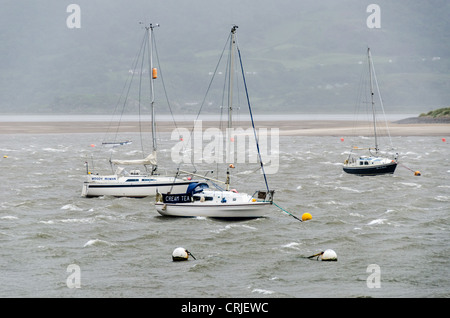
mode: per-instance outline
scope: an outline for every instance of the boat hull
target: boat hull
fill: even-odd
[[[153,181],[149,182],[113,182],[109,183],[93,182],[84,182],[82,190],[82,196],[90,198],[91,197],[107,196],[122,197],[130,197],[141,198],[151,196],[156,196],[157,192],[168,192],[172,191],[177,192],[182,192],[186,190],[191,181],[175,182],[177,183],[169,182],[164,182]]]
[[[161,215],[165,216],[188,217],[200,217],[223,218],[229,218],[233,219],[242,218],[255,218],[264,217],[267,212],[267,207],[272,203],[268,202],[264,202],[232,203],[215,204],[201,203],[182,203],[176,204],[157,202],[155,204],[156,209]]]
[[[344,172],[351,174],[362,175],[375,175],[388,174],[392,174],[394,173],[397,166],[397,162],[393,162],[388,164],[383,164],[371,166],[344,166],[343,168]]]

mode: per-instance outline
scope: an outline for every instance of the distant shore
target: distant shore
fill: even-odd
[[[264,120],[255,123],[256,128],[279,128],[279,135],[296,136],[348,136],[361,135],[361,132],[355,128],[354,121],[340,120],[292,120],[272,121]],[[0,122],[0,134],[50,134],[73,133],[105,133],[108,131],[115,131],[116,127],[111,126],[110,122],[89,121],[77,122],[79,121],[61,122],[52,121],[34,122],[26,121],[28,122]],[[391,136],[446,136],[450,135],[450,123],[413,123],[410,121],[406,123],[397,122],[389,122],[389,128]],[[120,132],[151,132],[151,126],[150,122],[141,122],[141,127],[137,121],[131,121],[127,122],[122,122],[120,126]],[[177,127],[191,130],[194,122],[190,121],[177,122],[175,127],[175,123],[168,121],[157,122],[157,128],[158,132],[171,132]],[[205,129],[212,127],[220,127],[218,121],[202,121],[202,128]],[[245,129],[251,127],[249,122],[244,121],[240,121],[236,123],[235,127],[240,127]],[[358,124],[358,127],[369,127],[370,123]]]

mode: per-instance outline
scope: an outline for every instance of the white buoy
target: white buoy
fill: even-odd
[[[330,249],[326,249],[321,256],[321,260],[324,261],[337,261],[337,255],[334,250]]]
[[[172,256],[173,261],[184,261],[188,260],[188,256],[192,256],[193,259],[196,260],[195,256],[186,249],[182,247],[178,247],[173,251]]]
[[[182,247],[179,247],[175,249],[172,254],[172,260],[175,261],[184,261],[188,260],[189,255],[186,249]]]

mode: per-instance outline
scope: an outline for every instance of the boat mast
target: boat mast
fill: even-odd
[[[376,126],[376,122],[375,113],[373,85],[372,74],[372,63],[371,59],[370,48],[369,47],[367,51],[368,53],[369,75],[370,85],[371,102],[373,118],[374,137],[375,143],[375,153],[378,153],[377,131]]]
[[[154,90],[154,86],[153,65],[153,30],[155,27],[159,27],[159,24],[154,24],[150,23],[150,24],[146,29],[149,34],[148,50],[149,52],[149,62],[150,70],[149,68],[150,84],[150,92],[152,120],[152,138],[153,152],[156,152],[157,148],[156,135],[155,110],[154,103],[155,103]],[[157,166],[155,165],[152,170],[152,174],[157,171]]]
[[[233,104],[232,106],[233,98],[233,88],[234,66],[236,40],[235,37],[236,29],[239,27],[234,24],[231,30],[230,53],[230,64],[229,75],[228,108],[228,130],[231,134],[232,122],[232,118]],[[230,185],[230,173],[229,168],[227,168],[226,185],[226,189],[228,192]],[[231,143],[227,141],[227,148],[228,154],[230,153]]]
[[[234,66],[234,61],[235,55],[234,57],[235,49],[235,36],[236,30],[239,26],[233,25],[231,32],[230,53],[230,64],[229,83],[228,104],[228,128],[232,128],[232,114],[233,108],[232,104],[233,96],[233,88]]]

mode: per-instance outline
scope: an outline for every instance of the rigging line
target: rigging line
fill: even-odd
[[[147,36],[145,42],[144,47],[144,51],[142,55],[141,64],[141,70],[139,79],[138,100],[138,110],[139,128],[140,140],[142,155],[143,158],[145,158],[144,149],[144,147],[142,135],[142,129],[141,112],[141,108],[142,78],[142,73],[145,57],[145,46],[147,46],[147,51],[149,43],[148,38]]]
[[[156,129],[155,110],[154,106],[155,100],[154,86],[153,69],[153,48],[155,42],[153,28],[160,26],[157,24],[154,26],[150,22],[150,26],[146,28],[149,33],[149,35],[151,42],[149,40],[148,49],[149,71],[149,76],[150,98],[151,103],[152,125],[152,147],[153,151],[157,151],[156,134]],[[153,166],[153,171],[157,171],[157,165]]]
[[[119,124],[122,120],[122,119],[128,99],[131,87],[139,60],[140,57],[142,53],[142,51],[145,46],[146,33],[144,33],[143,39],[137,55],[133,63],[132,68],[132,74],[130,79],[128,83],[128,87],[126,93],[123,103],[121,112],[119,118]],[[117,127],[114,138],[114,142],[115,141],[117,140],[117,136],[119,132],[120,124]],[[111,151],[110,158],[110,162],[113,154]]]
[[[231,38],[231,34],[230,34],[226,42],[214,71],[213,75],[207,88],[207,90],[204,97],[196,116],[193,126],[188,137],[188,141],[190,142],[191,137],[193,133],[193,131],[195,127],[195,123],[198,119],[199,117],[206,100],[208,94],[216,75],[225,51],[229,40]],[[191,159],[191,164],[193,165],[195,172],[197,169],[195,165],[195,164]],[[180,161],[179,165],[180,167],[181,163]]]
[[[218,68],[222,59],[228,43],[231,37],[231,32],[229,36],[230,37],[228,37],[224,47],[221,54],[218,62],[215,68],[213,75],[209,84],[203,100],[201,104],[200,108],[198,112],[195,120],[197,120],[204,105],[208,94],[212,84],[217,73]]]
[[[227,91],[227,82],[229,85],[229,81],[227,80],[229,77],[229,68],[230,70],[229,64],[230,66],[231,53],[229,53],[228,56],[225,69],[224,79],[222,91],[221,107],[219,127],[222,131],[223,127],[222,117],[223,115],[223,111],[225,107],[225,97],[229,98],[229,94],[226,95],[225,92],[229,91],[229,88]],[[228,106],[229,102],[227,99],[227,104]]]
[[[130,74],[125,82],[118,100],[114,109],[111,121],[108,127],[107,132],[105,135],[104,140],[106,140],[106,136],[111,128],[112,124],[112,120],[117,111],[119,105],[122,98],[127,87],[131,82],[135,72],[134,72],[137,66],[142,49],[142,47],[144,44],[145,39],[145,35],[144,34],[143,41],[137,55],[136,56],[132,63],[131,68],[131,76]],[[125,100],[127,99],[128,95],[128,93],[125,98]],[[122,112],[121,117],[123,113],[123,109]],[[117,131],[116,134],[115,139],[117,135]],[[116,139],[113,140],[116,141]]]
[[[379,88],[377,78],[375,71],[374,65],[372,62],[372,69],[374,77],[374,81],[376,86],[377,91],[380,102],[380,104],[384,119],[387,133],[391,148],[392,147],[393,147],[392,141],[390,133],[387,122],[387,119],[385,113],[383,102]]]
[[[179,129],[176,122],[170,102],[168,96],[165,84],[162,70],[159,58],[159,56],[156,44],[156,40],[155,35],[153,35],[154,41],[154,48],[157,62],[159,70],[159,76],[161,77],[161,81],[166,100],[172,119],[173,122],[177,132],[179,132]]]
[[[223,115],[225,107],[225,93],[227,90],[227,83],[229,67],[230,59],[230,55],[232,54],[228,54],[227,62],[226,63],[223,85],[222,90],[222,94],[220,106],[219,128],[220,132],[224,130]],[[219,179],[219,171],[220,173],[219,166],[219,161],[217,161],[216,164],[216,178]],[[227,40],[225,48],[227,46],[228,42],[228,40]]]
[[[128,83],[129,79],[132,75],[129,75],[122,88],[121,94],[120,94],[116,104],[109,124],[105,134],[103,138],[103,141],[107,141],[106,137],[109,133],[112,125],[113,119],[116,113],[121,100],[123,96]],[[133,63],[134,65],[134,62]],[[115,139],[114,140],[115,142]]]
[[[365,76],[366,72],[361,67],[357,89],[357,92],[355,102],[353,118],[354,118],[352,131],[354,135],[356,135],[358,131],[359,127],[358,126],[359,117],[362,112],[361,110],[361,106],[363,103],[363,92],[365,92]]]
[[[267,190],[269,193],[269,188],[267,178],[265,172],[264,167],[261,156],[259,146],[259,144],[258,140],[254,123],[253,116],[250,104],[246,82],[241,55],[241,54],[240,50],[236,42],[236,47],[238,52],[241,69],[243,78],[243,82],[245,90],[247,101],[248,106],[254,133],[257,149],[260,163],[264,178]]]

